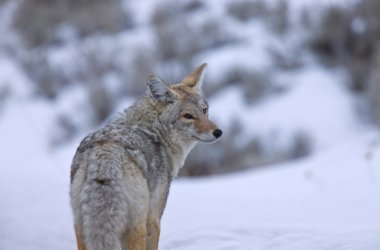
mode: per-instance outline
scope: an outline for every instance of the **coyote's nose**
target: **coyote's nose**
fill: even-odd
[[[223,133],[222,130],[218,129],[216,129],[215,131],[214,129],[213,135],[217,138],[219,138],[222,134]]]

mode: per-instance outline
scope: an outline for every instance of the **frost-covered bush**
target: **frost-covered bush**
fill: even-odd
[[[329,66],[342,66],[346,68],[350,76],[350,87],[355,90],[363,90],[365,87],[365,83],[368,79],[368,69],[372,62],[374,53],[380,36],[380,20],[379,16],[380,12],[380,5],[376,0],[360,1],[351,8],[333,6],[325,11],[322,15],[321,21],[312,31],[313,35],[311,36],[310,45],[322,61],[324,63]]]
[[[47,58],[47,54],[39,50],[22,55],[19,60],[22,66],[32,80],[35,84],[34,88],[37,95],[42,96],[46,98],[53,99],[58,96],[60,91],[68,82],[60,69],[53,67],[50,63]]]
[[[346,57],[349,52],[346,47],[348,40],[351,35],[350,25],[350,21],[351,17],[349,15],[348,10],[341,7],[333,6],[324,13],[323,12],[321,21],[313,32],[314,34],[311,39],[310,44],[311,48],[319,55],[323,63],[325,63],[328,65],[336,65],[342,62],[343,58]]]
[[[105,85],[98,83],[93,87],[89,89],[89,104],[93,111],[93,119],[94,119],[93,123],[96,124],[102,123],[105,119],[109,118],[110,114],[112,113],[115,106],[115,102]]]
[[[35,83],[34,89],[36,94],[45,98],[52,99],[58,98],[61,92],[71,86],[80,85],[85,88],[88,95],[88,106],[93,108],[92,123],[96,125],[105,121],[112,112],[115,105],[119,99],[129,96],[140,96],[144,94],[146,88],[145,83],[150,73],[154,72],[155,56],[153,52],[148,48],[141,47],[131,50],[129,45],[120,43],[112,46],[105,46],[100,37],[98,42],[86,43],[88,42],[77,43],[76,47],[69,46],[54,50],[45,51],[42,49],[36,49],[25,52],[20,57],[20,62],[26,72]]]
[[[242,90],[244,100],[247,105],[252,106],[258,101],[265,101],[269,95],[274,96],[280,92],[274,80],[277,72],[293,70],[301,66],[302,62],[299,52],[290,51],[288,45],[283,46],[282,39],[286,42],[289,23],[288,18],[288,7],[286,1],[269,3],[262,0],[254,1],[224,1],[219,3],[215,12],[215,2],[195,0],[178,1],[168,0],[154,2],[143,12],[145,16],[136,16],[133,29],[126,29],[133,24],[128,12],[142,13],[136,9],[137,4],[122,0],[109,1],[101,0],[90,1],[86,0],[26,0],[20,1],[12,23],[25,44],[16,49],[15,58],[34,84],[35,94],[57,104],[57,116],[52,126],[54,133],[49,137],[51,145],[55,147],[99,126],[120,110],[121,104],[145,95],[147,77],[153,72],[169,83],[177,82],[202,62],[209,62],[217,71],[210,69],[205,86],[205,94],[212,100],[213,95],[227,87],[233,85]],[[224,132],[223,139],[212,146],[200,144],[189,157],[182,175],[204,175],[228,172],[269,163],[288,160],[307,155],[311,150],[310,141],[301,136],[289,136],[289,143],[282,147],[271,146],[272,139],[264,135],[258,135],[240,144],[242,128],[249,125],[233,122],[232,129]]]
[[[280,0],[271,10],[270,14],[266,20],[268,23],[269,28],[278,34],[282,34],[286,32],[289,27],[289,16],[288,18],[289,13],[289,9],[287,1],[283,0]]]
[[[257,136],[249,139],[242,140],[243,135],[241,134],[242,126],[239,122],[235,121],[231,129],[224,132],[223,139],[211,145],[199,143],[188,156],[184,166],[179,175],[186,176],[200,176],[227,173],[270,164],[297,159],[307,156],[312,152],[313,144],[312,137],[304,131],[297,131],[287,139],[287,143],[283,143],[281,138],[276,135]]]
[[[269,3],[265,1],[261,0],[241,0],[237,1],[232,1],[228,4],[226,8],[226,12],[234,18],[238,20],[243,22],[247,22],[253,20],[262,20],[265,25],[271,30],[279,34],[284,33],[289,26],[288,15],[288,5],[286,1],[279,1],[275,3]]]
[[[94,33],[102,32],[105,33],[111,33],[116,32],[131,26],[132,22],[131,18],[123,9],[120,0],[52,0],[26,0],[21,2],[14,19],[14,26],[19,32],[25,42],[28,46],[33,47],[45,44],[49,44],[62,43],[68,39],[84,37]]]
[[[307,133],[303,131],[299,131],[294,134],[292,139],[291,140],[291,144],[288,156],[289,159],[296,159],[301,158],[307,156],[312,153],[313,147],[313,141],[310,135],[310,134]]]
[[[294,70],[298,69],[302,67],[304,63],[303,59],[300,53],[304,48],[300,45],[301,46],[296,46],[293,48],[286,50],[288,51],[283,51],[273,48],[268,48],[268,52],[274,65],[277,69],[288,71],[290,70]]]
[[[10,87],[8,84],[4,84],[3,82],[4,85],[0,87],[0,118],[1,116],[2,107],[4,107],[4,105],[11,94]]]
[[[168,5],[164,3],[158,5],[153,16],[152,20],[156,36],[158,52],[162,60],[176,60],[189,68],[191,60],[198,53],[204,50],[211,49],[229,42],[232,40],[222,20],[209,15],[207,11],[203,10],[203,16],[196,21],[193,17],[196,15],[198,10],[202,10],[202,4],[197,2],[197,4],[190,9],[188,4],[182,4],[178,2],[172,2],[171,8],[168,8]]]
[[[227,7],[227,13],[237,19],[241,21],[248,21],[252,19],[258,18],[262,18],[269,14],[270,11],[269,8],[265,2],[260,0],[254,1],[246,0],[242,0],[244,1],[231,1]]]
[[[376,57],[375,61],[373,64],[366,91],[367,96],[369,101],[370,111],[373,117],[373,120],[378,124],[376,125],[380,125],[380,73],[379,69],[380,65],[380,51],[378,51]]]
[[[326,10],[322,15],[321,21],[313,27],[310,43],[312,49],[327,66],[336,66],[344,68],[348,75],[348,87],[352,90],[359,93],[363,93],[367,99],[370,107],[371,115],[375,120],[379,120],[380,106],[378,102],[380,98],[378,70],[379,66],[377,56],[380,50],[379,42],[380,36],[380,2],[376,0],[366,0],[358,2],[349,8],[333,6]]]
[[[242,88],[244,93],[245,100],[249,105],[253,102],[258,100],[271,92],[271,87],[272,83],[271,76],[267,72],[259,71],[253,69],[241,67],[231,67],[228,71],[224,73],[224,78],[218,81],[219,85],[213,84],[209,84],[212,86],[217,86],[212,89],[208,90],[206,85],[206,91],[211,92],[216,91],[226,86],[231,85],[236,85]]]

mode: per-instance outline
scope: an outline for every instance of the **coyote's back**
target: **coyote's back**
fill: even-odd
[[[177,84],[168,85],[155,76],[150,76],[148,80],[148,94],[105,126],[85,137],[79,146],[73,160],[71,171],[70,197],[73,210],[78,249],[96,250],[133,249],[157,249],[160,231],[160,220],[166,204],[170,183],[183,165],[185,158],[197,141],[212,142],[221,136],[222,132],[213,122],[208,119],[208,105],[202,93],[201,87],[206,64],[203,64]]]

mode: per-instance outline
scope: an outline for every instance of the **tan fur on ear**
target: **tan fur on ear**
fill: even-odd
[[[203,80],[205,72],[205,68],[207,67],[207,63],[205,63],[201,65],[191,73],[181,80],[181,84],[182,83],[192,88],[196,87],[199,90],[201,90]]]

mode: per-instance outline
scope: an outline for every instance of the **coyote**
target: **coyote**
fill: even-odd
[[[70,198],[74,216],[74,223],[78,249],[95,250],[105,250],[126,249],[133,250],[158,249],[158,245],[160,230],[160,221],[167,199],[171,182],[183,165],[186,157],[197,141],[208,142],[214,142],[222,135],[222,131],[208,118],[208,105],[202,92],[202,85],[206,64],[203,64],[177,84],[168,85],[155,75],[149,76],[147,84],[147,95],[115,118],[102,128],[88,135],[80,144],[73,159],[71,170]]]

